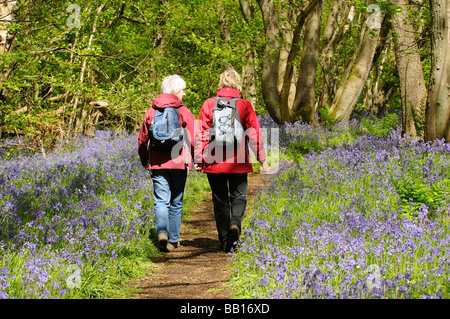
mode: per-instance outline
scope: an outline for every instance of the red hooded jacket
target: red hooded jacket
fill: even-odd
[[[189,169],[192,169],[192,156],[194,148],[194,133],[195,119],[191,111],[184,105],[179,97],[173,94],[162,94],[153,100],[152,107],[147,110],[140,132],[138,140],[138,151],[142,165],[147,169],[185,169],[185,155],[187,155]],[[153,119],[155,114],[155,108],[164,108],[167,107],[175,107],[178,109],[179,117],[179,121],[181,125],[185,130],[185,136],[188,147],[183,147],[172,157],[172,152],[166,152],[151,148],[150,152],[151,162],[151,167],[149,161],[147,147],[149,139],[147,127]],[[184,153],[188,151],[188,155]]]
[[[216,150],[208,150],[209,142],[209,133],[213,120],[213,109],[216,101],[213,97],[203,103],[200,113],[196,131],[194,163],[203,164],[203,172],[208,173],[248,173],[253,171],[248,150],[248,145],[255,155],[257,160],[262,163],[266,160],[266,154],[264,149],[262,135],[259,122],[252,106],[249,101],[242,99],[236,103],[244,130],[244,134],[248,142],[242,142],[238,148],[231,152],[223,151],[218,156]],[[217,91],[216,95],[222,97],[229,99],[234,98],[242,98],[241,92],[233,88],[225,87]]]

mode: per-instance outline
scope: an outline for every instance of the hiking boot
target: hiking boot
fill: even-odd
[[[236,224],[231,224],[229,234],[229,239],[228,244],[229,242],[229,251],[235,251],[239,240],[240,233],[240,229],[238,225]]]
[[[162,232],[157,235],[158,247],[161,252],[169,252],[168,247],[168,237],[167,233],[163,232]]]

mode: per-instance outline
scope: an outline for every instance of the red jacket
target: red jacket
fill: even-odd
[[[248,173],[253,171],[248,150],[248,145],[255,155],[257,160],[262,163],[266,160],[266,156],[259,122],[252,106],[249,101],[244,99],[240,100],[236,104],[241,118],[241,122],[244,128],[248,143],[242,142],[238,148],[231,152],[222,151],[222,156],[216,156],[215,150],[208,150],[209,139],[208,135],[213,119],[212,113],[216,99],[210,98],[203,103],[200,113],[196,131],[195,146],[195,153],[194,162],[203,164],[203,171],[206,173]],[[216,95],[229,99],[234,98],[242,98],[241,93],[233,88],[225,87],[217,91]]]
[[[186,152],[189,168],[192,169],[192,158],[194,143],[194,133],[195,119],[192,113],[175,94],[161,94],[155,99],[153,101],[152,107],[147,110],[140,132],[138,140],[138,151],[142,165],[147,169],[149,169],[149,161],[147,147],[148,141],[149,139],[147,125],[149,125],[153,119],[155,114],[155,108],[178,107],[179,121],[182,127],[185,128],[185,136],[188,147],[182,147],[173,159],[170,152],[161,151],[151,148],[151,169],[185,169],[185,152]]]

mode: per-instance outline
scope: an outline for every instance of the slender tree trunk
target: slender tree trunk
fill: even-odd
[[[384,70],[383,64],[385,63],[387,56],[387,52],[388,48],[386,46],[382,55],[382,59],[380,65],[376,68],[375,73],[375,81],[373,86],[371,99],[369,108],[371,113],[377,114],[383,101],[384,97],[384,93],[382,89],[382,82],[381,75],[383,72],[383,68]]]
[[[450,7],[446,0],[430,0],[430,4],[432,13],[432,45],[433,49],[432,58],[431,79],[430,79],[428,99],[426,114],[425,139],[428,141],[445,138],[446,142],[450,142],[450,105],[449,101],[450,87],[450,29],[448,24],[450,17]]]
[[[158,0],[158,17],[155,24],[152,26],[154,30],[153,49],[150,54],[150,66],[148,71],[151,81],[157,81],[160,75],[155,67],[156,63],[160,57],[164,55],[165,39],[165,32],[164,28],[166,24],[167,14],[167,0]],[[150,25],[147,21],[143,23]]]
[[[0,55],[9,50],[10,43],[8,43],[8,27],[11,24],[7,22],[15,19],[14,11],[17,7],[16,6],[17,1],[0,1],[0,17],[2,21],[6,21],[0,23]]]
[[[243,93],[244,97],[250,101],[251,105],[255,108],[258,102],[257,86],[257,82],[258,78],[256,66],[256,52],[249,43],[245,43],[245,60],[246,62],[242,69]],[[254,12],[255,10],[251,3],[245,0],[239,0],[240,8],[243,16],[246,22],[249,23],[254,19]]]
[[[278,77],[278,90],[281,95],[281,104],[286,106],[287,111],[285,114],[284,122],[290,122],[292,117],[292,112],[296,91],[296,83],[298,76],[297,68],[292,66],[293,61],[290,56],[299,44],[300,39],[297,35],[302,29],[302,22],[296,26],[293,24],[299,16],[301,12],[296,6],[287,6],[285,1],[279,1],[278,9],[280,14],[280,29],[283,41],[280,50],[280,61]]]
[[[399,9],[394,15],[392,21],[392,25],[395,32],[394,42],[395,44],[394,50],[399,76],[401,99],[402,109],[402,116],[403,134],[413,139],[417,139],[422,134],[425,121],[425,114],[427,95],[418,45],[415,39],[415,35],[413,21],[409,21],[407,15],[410,10],[407,0],[396,0],[392,2],[397,5]]]
[[[218,13],[218,22],[220,27],[220,31],[221,37],[224,42],[227,42],[231,40],[231,33],[228,26],[228,22],[226,18],[226,12],[223,4],[219,2],[219,3],[216,4],[216,10]]]
[[[289,104],[292,92],[292,87],[293,81],[296,77],[295,75],[296,71],[294,62],[298,54],[300,37],[303,26],[308,18],[314,11],[320,0],[311,0],[305,8],[297,13],[296,25],[292,35],[291,45],[285,66],[284,74],[282,82],[280,97],[281,122],[292,122],[291,108]],[[307,54],[302,57],[302,59],[308,59],[311,55]],[[304,80],[299,76],[298,81]],[[298,87],[298,84],[294,89],[294,93]],[[315,68],[317,68],[317,64],[316,62]]]
[[[256,58],[256,54],[252,47],[248,44],[246,44],[246,50],[244,56],[246,63],[242,68],[243,95],[251,104],[254,109],[258,102],[257,83],[258,79],[256,66],[255,63]]]
[[[287,105],[280,104],[280,94],[278,88],[278,79],[280,56],[280,44],[279,40],[281,37],[279,26],[279,19],[274,0],[258,0],[258,2],[263,18],[266,37],[266,42],[265,55],[263,59],[263,65],[261,82],[263,94],[263,98],[267,109],[271,117],[277,122],[281,122],[289,116],[289,110]]]
[[[89,49],[91,47],[97,27],[98,18],[105,5],[105,2],[98,7],[94,21],[92,31],[90,35],[87,48]],[[69,128],[71,128],[74,120],[74,116],[77,112],[81,92],[78,92],[75,98],[71,117],[69,123]],[[75,132],[79,132],[82,131],[82,127],[83,111],[83,106],[79,109],[77,119],[75,126]],[[87,57],[84,57],[83,60],[80,75],[80,79],[79,81],[81,86],[83,84],[86,70],[87,62]]]
[[[322,108],[326,102],[328,106],[332,104],[332,96],[334,96],[336,84],[335,76],[334,75],[338,66],[331,64],[335,47],[343,33],[344,27],[344,18],[348,17],[350,11],[350,7],[344,3],[336,1],[330,9],[328,13],[327,22],[324,31],[322,42],[321,62],[322,72],[322,81],[318,101],[318,108]]]
[[[366,82],[371,69],[374,62],[374,58],[377,46],[379,42],[380,29],[371,31],[369,31],[365,25],[361,35],[362,40],[355,53],[354,60],[354,65],[352,61],[346,72],[349,76],[345,76],[332,103],[329,114],[331,119],[343,122],[345,125],[349,122],[351,114],[357,103]]]
[[[316,123],[317,121],[315,117],[315,86],[320,44],[320,33],[324,0],[319,0],[314,9],[308,17],[304,38],[304,43],[296,91],[293,110],[294,116],[294,120],[302,120],[303,122]]]
[[[398,88],[398,86],[381,80],[381,75],[378,75],[375,86],[373,91],[373,95],[370,108],[370,112],[377,115],[377,116],[383,114],[386,109],[386,104]],[[392,75],[386,76],[387,77],[391,76],[394,77],[399,77],[396,69],[388,72]]]
[[[272,118],[278,123],[291,122],[292,118],[290,101],[297,88],[302,85],[293,86],[297,81],[295,61],[298,53],[301,33],[306,20],[323,0],[311,0],[301,9],[297,7],[287,11],[285,5],[291,4],[286,1],[282,3],[271,0],[258,0],[263,19],[266,38],[265,54],[263,60],[263,64],[262,77],[261,81],[264,101],[267,109]],[[280,10],[297,19],[295,23],[281,24],[277,8],[277,3],[281,5]],[[292,26],[287,30],[281,31],[280,25],[287,26]],[[307,53],[303,56],[307,61],[311,54]],[[311,67],[317,68],[317,63]],[[298,81],[304,80],[299,77]],[[280,57],[283,51],[283,58]],[[312,88],[308,84],[308,89]],[[293,31],[289,30],[293,27]]]
[[[256,86],[257,76],[255,68],[255,52],[249,43],[245,43],[244,46],[245,51],[244,55],[244,59],[246,62],[242,68],[243,95],[251,104],[254,108],[257,101],[257,88]],[[223,4],[219,3],[216,6],[218,14],[218,21],[221,29],[220,30],[221,37],[224,42],[229,42],[231,39],[231,33],[228,26],[228,22],[226,18],[226,11]],[[254,19],[254,8],[251,3],[245,0],[239,0],[241,12],[246,22],[248,23]]]
[[[381,60],[374,72],[375,81],[371,92],[372,94],[368,102],[370,102],[369,109],[372,114],[381,115],[386,110],[385,106],[395,91],[398,87],[387,81],[383,80],[383,78],[389,78],[393,77],[398,78],[398,72],[392,60],[388,60],[389,53],[392,49],[391,43],[392,37],[388,33],[391,27],[389,14],[385,19],[384,23],[387,23],[381,34],[381,44],[378,48],[374,58],[374,64],[381,56]],[[386,66],[387,63],[392,64],[387,71]]]
[[[11,51],[13,41],[9,37],[9,31],[10,23],[6,22],[6,23],[0,22],[0,55],[5,53]],[[16,7],[17,1],[0,1],[0,16],[1,20],[6,21],[11,21],[15,19],[14,11],[18,8]],[[0,77],[0,85],[8,78],[12,71],[16,63],[12,63],[12,64],[9,68],[1,70]],[[7,91],[4,87],[0,92],[0,99],[5,100],[8,94]]]

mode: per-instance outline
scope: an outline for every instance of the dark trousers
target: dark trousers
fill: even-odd
[[[229,229],[231,224],[237,224],[241,229],[241,224],[245,211],[247,199],[247,174],[218,174],[208,173],[207,176],[211,187],[214,212],[219,239],[221,243],[226,242],[229,236]]]

